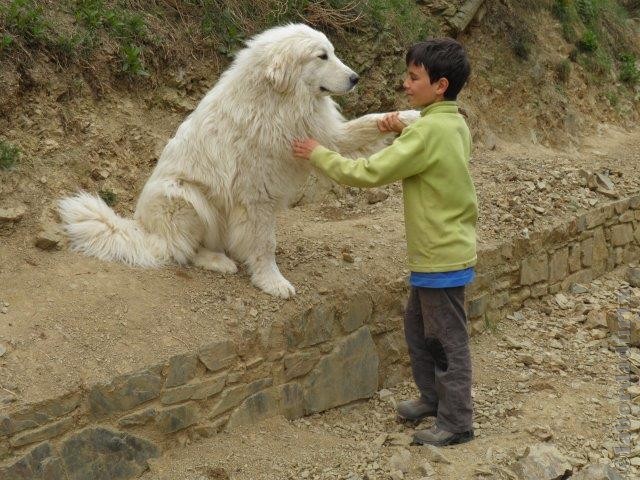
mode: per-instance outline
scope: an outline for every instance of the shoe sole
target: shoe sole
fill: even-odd
[[[454,445],[466,443],[474,439],[475,435],[472,434],[467,436],[442,442],[423,442],[414,438],[412,444],[417,445],[432,445],[438,447]]]
[[[406,418],[399,415],[396,416],[396,421],[399,423],[408,425],[413,426],[417,426],[420,422],[426,418],[431,417],[436,417],[436,413],[429,413],[422,416],[415,418]]]

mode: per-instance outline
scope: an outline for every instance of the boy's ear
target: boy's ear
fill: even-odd
[[[444,95],[448,89],[449,83],[448,79],[445,77],[441,77],[437,82],[436,93],[439,95]]]

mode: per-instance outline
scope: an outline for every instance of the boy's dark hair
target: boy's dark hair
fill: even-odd
[[[406,61],[407,67],[411,64],[423,66],[427,72],[432,83],[444,77],[449,81],[449,85],[444,95],[445,100],[456,100],[459,93],[467,81],[470,74],[470,64],[465,51],[461,44],[452,38],[433,38],[416,44],[410,47],[406,55]]]

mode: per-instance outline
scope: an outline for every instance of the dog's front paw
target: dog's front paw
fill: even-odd
[[[404,110],[399,112],[399,120],[406,125],[412,124],[413,123],[420,118],[420,116],[421,112],[417,110]]]
[[[295,295],[295,287],[279,273],[271,273],[269,274],[257,274],[252,276],[252,281],[256,287],[271,295],[286,299]]]

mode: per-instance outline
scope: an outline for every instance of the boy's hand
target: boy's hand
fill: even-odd
[[[399,112],[392,112],[384,115],[384,117],[377,122],[378,129],[383,133],[392,132],[401,133],[406,126],[399,118]]]
[[[305,139],[297,139],[292,142],[292,148],[294,156],[300,158],[306,159],[308,160],[312,152],[316,147],[320,145],[316,140],[311,138]]]

